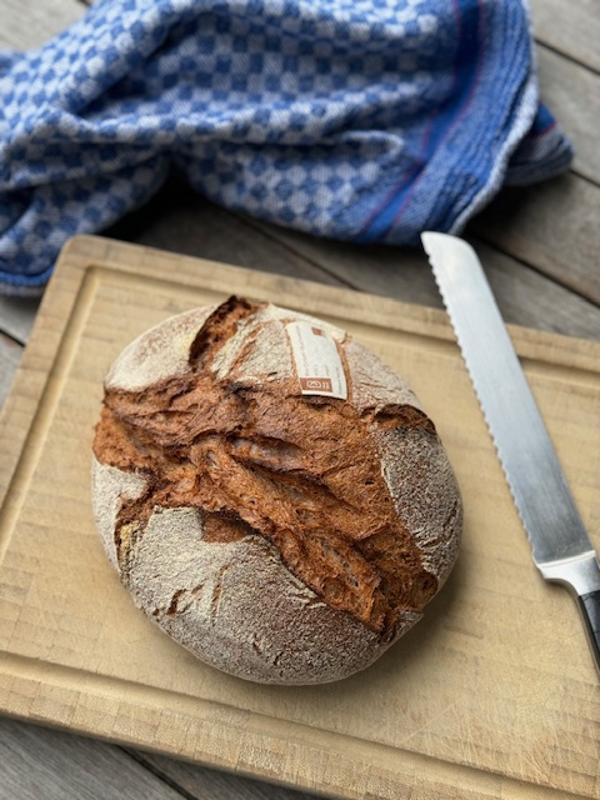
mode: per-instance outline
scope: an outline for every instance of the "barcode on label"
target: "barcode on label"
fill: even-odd
[[[286,326],[290,341],[293,356],[302,394],[319,395],[347,399],[347,386],[342,362],[334,339],[322,329],[305,322],[291,322]]]

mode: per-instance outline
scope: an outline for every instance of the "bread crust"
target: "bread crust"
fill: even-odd
[[[295,574],[273,542],[251,529],[231,539],[213,540],[208,534],[208,518],[201,509],[189,507],[154,507],[142,526],[134,518],[119,529],[119,515],[126,502],[138,500],[149,487],[145,473],[122,469],[93,458],[93,494],[94,516],[108,555],[139,607],[163,630],[206,663],[239,677],[265,683],[308,684],[338,680],[367,667],[422,617],[422,609],[408,606],[397,613],[392,628],[374,629],[353,614],[333,606]],[[210,367],[215,379],[240,387],[279,385],[296,377],[285,324],[301,319],[319,327],[335,340],[346,364],[350,405],[368,420],[369,438],[379,458],[381,474],[396,514],[419,551],[422,569],[434,578],[436,591],[443,585],[457,557],[462,522],[462,508],[456,481],[441,442],[406,382],[340,329],[316,319],[267,304],[240,318],[231,337],[217,350]],[[185,372],[195,340],[216,307],[201,308],[169,319],[139,337],[124,350],[110,370],[105,385],[107,392],[139,392]],[[384,415],[393,415],[389,426]]]

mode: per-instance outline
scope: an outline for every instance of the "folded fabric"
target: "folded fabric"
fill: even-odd
[[[456,232],[505,182],[530,183],[565,170],[572,156],[571,147],[546,109],[539,106],[527,8],[522,0],[148,0],[97,0],[83,19],[35,52],[0,54],[0,291],[18,293],[37,292],[49,278],[55,256],[69,235],[100,230],[145,201],[156,191],[172,168],[183,172],[194,188],[223,206],[316,234],[361,242],[415,243],[422,228]]]

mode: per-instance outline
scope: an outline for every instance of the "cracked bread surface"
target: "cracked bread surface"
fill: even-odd
[[[461,503],[453,473],[434,427],[405,382],[375,356],[335,326],[286,309],[232,297],[223,304],[194,310],[170,319],[139,337],[122,352],[107,376],[103,406],[94,441],[93,494],[96,520],[109,556],[138,605],[171,636],[209,664],[241,677],[269,683],[317,683],[340,679],[369,665],[421,617],[424,607],[444,582],[456,558],[462,519]],[[317,327],[335,342],[349,388],[347,400],[301,393],[285,325],[301,320]]]

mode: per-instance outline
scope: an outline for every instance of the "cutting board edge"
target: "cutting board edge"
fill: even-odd
[[[393,800],[403,797],[459,797],[463,800],[594,800],[592,795],[577,794],[474,766],[440,759],[429,755],[265,715],[257,714],[204,699],[190,698],[196,712],[168,711],[160,701],[153,706],[127,702],[126,686],[123,691],[113,714],[109,713],[106,693],[89,685],[113,680],[78,670],[40,662],[31,665],[30,672],[39,673],[49,666],[53,681],[23,675],[29,670],[22,664],[34,660],[0,653],[0,713],[27,722],[95,738],[121,746],[132,747],[300,790],[316,793],[341,800]],[[12,672],[1,667],[6,656],[22,665]],[[184,737],[184,744],[174,744],[175,728],[168,724],[173,720]],[[78,672],[88,687],[69,686],[69,676],[76,685]],[[315,780],[315,762],[325,779]],[[173,694],[166,690],[154,689],[157,696]]]
[[[28,437],[39,399],[43,395],[48,377],[52,373],[53,362],[43,369],[37,366],[36,357],[52,356],[61,340],[83,286],[83,278],[89,268],[104,265],[121,272],[136,274],[135,264],[129,257],[134,251],[141,262],[164,253],[95,237],[84,236],[73,239],[63,250],[53,279],[44,299],[23,364],[19,369],[9,400],[0,421],[0,452],[9,452],[4,461],[18,463],[23,447]],[[366,297],[373,303],[372,314],[385,307],[389,314],[404,308],[417,327],[434,324],[436,330],[427,334],[452,341],[451,330],[442,312],[334,287],[325,287],[309,282],[327,299],[351,297],[357,307]],[[198,761],[198,759],[145,740],[133,741],[131,737],[116,737],[99,726],[77,726],[61,719],[60,713],[44,717],[20,714],[17,706],[1,703],[3,713],[37,722],[52,725],[114,741]],[[483,771],[477,768],[449,765],[453,769],[459,769],[469,775],[484,775],[507,786],[514,783],[516,793],[475,793],[467,796],[475,800],[492,798],[539,798],[543,800],[561,797],[583,798],[588,795],[567,795],[563,792]],[[555,340],[568,342],[574,347],[581,347],[584,358],[590,358],[591,351],[600,356],[600,344],[514,327],[512,331],[519,346],[522,333],[536,342],[542,340],[541,349],[547,346],[552,354]],[[204,269],[225,269],[229,275],[244,275],[250,284],[249,276],[258,276],[267,283],[276,280],[282,293],[294,286],[296,290],[310,283],[223,265],[219,263],[202,261]],[[297,788],[331,793],[333,784],[322,788],[311,782],[309,768],[306,773],[306,781],[298,782],[302,766],[291,759],[295,767],[290,769],[291,780],[278,781]],[[203,762],[270,780],[274,779],[266,765],[246,770],[233,760],[221,765],[217,760]],[[51,706],[54,687],[33,681],[30,686],[36,687],[36,696],[42,700],[47,694]],[[0,507],[12,475],[3,470],[0,474]],[[339,792],[341,798],[387,797],[375,794]],[[199,259],[168,254],[172,258],[198,268]],[[201,285],[203,272],[196,272],[194,281]],[[10,674],[10,682],[23,679],[17,674]],[[286,739],[282,737],[273,741],[283,747]],[[409,792],[409,784],[397,784],[405,792]],[[430,784],[430,792],[439,791],[439,785]],[[428,759],[446,767],[450,762]],[[223,275],[216,280],[222,292]],[[341,760],[343,747],[333,760]],[[346,739],[339,733],[341,745]],[[0,679],[0,689],[7,688]]]
[[[274,295],[273,283],[277,285],[277,294],[282,296],[290,292],[294,294],[304,287],[311,287],[315,295],[309,301],[311,305],[321,303],[329,309],[336,303],[340,303],[342,310],[360,310],[366,317],[369,324],[405,331],[407,324],[416,332],[421,332],[427,326],[427,335],[455,342],[455,336],[446,312],[437,308],[398,300],[345,287],[322,284],[315,281],[290,277],[205,259],[91,235],[77,235],[65,244],[57,262],[57,268],[51,282],[55,280],[59,265],[67,258],[70,265],[84,271],[98,263],[124,273],[146,275],[149,269],[157,280],[177,285],[190,283],[205,287],[208,278],[214,290],[231,293],[231,282],[224,275],[236,276],[244,283]],[[599,372],[600,342],[527,327],[509,323],[507,326],[519,355],[525,358],[563,364],[594,372]],[[183,276],[178,272],[177,280],[165,279],[163,265],[158,266],[152,263],[154,259],[162,261],[166,257],[174,260],[186,270]],[[567,348],[570,352],[569,358],[562,359],[561,354]],[[220,274],[208,277],[207,270],[217,270]],[[307,299],[304,293],[302,299],[303,305]],[[428,268],[424,256],[424,270]]]

